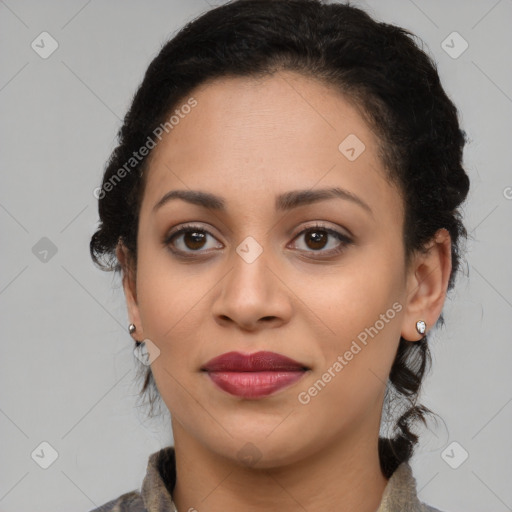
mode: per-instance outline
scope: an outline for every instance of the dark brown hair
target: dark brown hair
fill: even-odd
[[[122,271],[114,252],[120,240],[127,248],[136,269],[138,218],[148,157],[139,160],[119,179],[119,171],[148,140],[176,107],[195,87],[220,77],[269,75],[280,70],[291,70],[334,86],[355,104],[378,135],[380,156],[390,180],[398,186],[404,201],[405,211],[403,238],[407,264],[415,251],[421,251],[440,227],[449,230],[452,242],[452,272],[448,283],[451,290],[459,264],[460,239],[467,236],[459,210],[468,193],[469,181],[461,162],[466,136],[459,126],[457,109],[442,88],[434,61],[417,44],[413,34],[402,28],[374,20],[364,11],[349,4],[324,4],[317,0],[238,0],[210,10],[189,23],[165,44],[148,68],[118,134],[118,143],[106,166],[99,201],[100,225],[90,241],[91,257],[104,270]],[[389,377],[388,390],[392,390],[406,407],[394,425],[393,437],[379,437],[379,455],[384,475],[389,478],[399,464],[410,459],[418,437],[410,428],[417,419],[425,422],[425,413],[432,412],[417,403],[422,379],[432,363],[426,337],[422,342],[413,343],[401,338]],[[151,390],[158,395],[149,366],[141,393]]]

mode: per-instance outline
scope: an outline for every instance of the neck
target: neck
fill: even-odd
[[[176,459],[176,483],[173,493],[173,500],[179,511],[226,512],[241,510],[252,512],[266,510],[322,512],[333,510],[340,512],[354,511],[363,512],[375,512],[379,507],[387,481],[381,471],[378,453],[378,431],[369,433],[360,430],[349,439],[345,436],[341,441],[331,443],[328,447],[289,465],[262,469],[246,467],[237,462],[209,450],[188,434],[179,423],[173,421]]]

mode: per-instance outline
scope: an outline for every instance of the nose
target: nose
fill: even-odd
[[[221,290],[214,302],[212,310],[216,322],[222,326],[235,325],[245,331],[254,331],[264,328],[273,328],[281,326],[289,322],[292,312],[291,292],[287,285],[279,275],[278,269],[272,269],[265,250],[251,263],[246,261],[235,252],[233,258],[233,268],[220,283]]]

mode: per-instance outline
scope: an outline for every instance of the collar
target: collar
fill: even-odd
[[[146,512],[159,512],[176,511],[176,507],[172,499],[172,493],[176,480],[176,468],[174,447],[170,446],[153,453],[149,456],[146,475],[142,483],[141,494]],[[409,464],[405,462],[398,466],[386,485],[380,505],[376,512],[395,512],[399,510],[403,512],[425,512],[437,510],[424,505],[417,499],[416,482]]]

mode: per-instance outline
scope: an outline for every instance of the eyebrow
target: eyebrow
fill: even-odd
[[[315,203],[324,200],[337,198],[353,202],[361,207],[373,216],[373,213],[369,205],[356,195],[349,191],[338,187],[312,190],[299,190],[291,191],[281,194],[276,197],[275,206],[276,211],[287,211],[298,207]],[[205,208],[223,212],[227,209],[223,198],[208,192],[189,190],[173,190],[166,193],[153,207],[153,213],[171,200],[180,199],[185,201]]]

